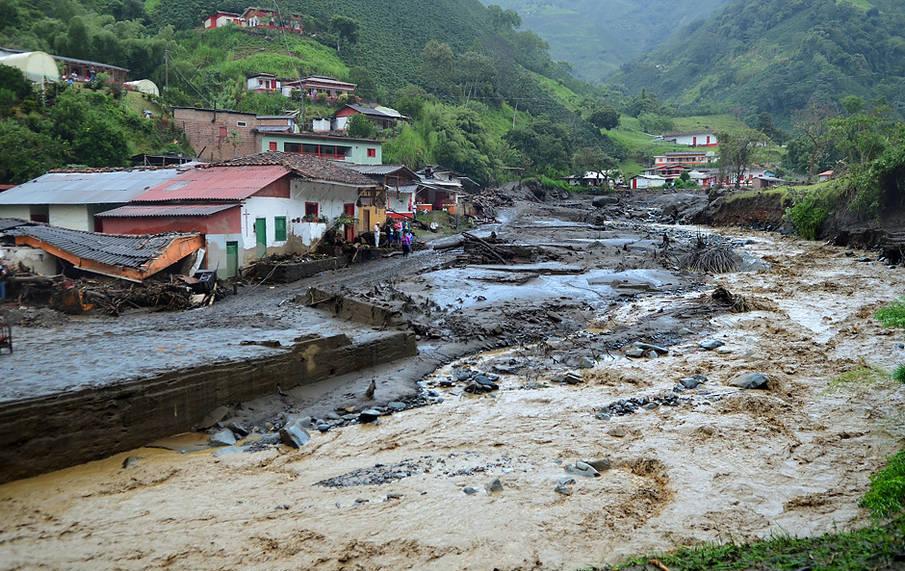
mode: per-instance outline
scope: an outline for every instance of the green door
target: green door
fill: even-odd
[[[227,269],[227,275],[224,277],[230,278],[238,275],[239,262],[238,257],[238,241],[231,241],[226,243]]]
[[[258,259],[266,256],[267,244],[266,218],[257,218],[255,222],[256,242],[256,251]]]

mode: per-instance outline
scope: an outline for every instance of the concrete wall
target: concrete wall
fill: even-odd
[[[89,211],[88,205],[51,205],[49,208],[49,224],[70,229],[84,231],[94,231],[93,215]]]
[[[51,276],[59,274],[59,266],[57,258],[39,249],[23,246],[12,246],[8,247],[0,247],[0,258],[8,265],[15,268],[21,264],[32,272],[44,276]]]
[[[29,221],[31,216],[30,207],[27,205],[4,205],[0,207],[0,218],[15,218]]]
[[[413,333],[394,332],[375,336],[354,344],[344,335],[325,338],[317,337],[301,342],[290,351],[259,359],[225,363],[171,372],[149,379],[18,402],[0,403],[0,483],[6,482],[99,459],[142,446],[160,438],[190,431],[211,411],[220,406],[247,401],[275,392],[278,386],[285,390],[417,354]]]
[[[184,130],[190,145],[196,153],[200,153],[202,159],[209,161],[225,160],[260,152],[253,129],[256,127],[256,116],[252,114],[217,112],[183,108],[174,110],[174,125]],[[234,146],[228,139],[221,136],[221,129],[225,129],[227,136],[234,133],[238,144]],[[240,126],[239,122],[244,122],[246,126]]]

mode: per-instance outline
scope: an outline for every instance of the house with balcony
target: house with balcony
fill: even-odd
[[[275,75],[267,73],[254,73],[246,77],[246,90],[259,93],[279,93],[281,89],[281,82]]]
[[[260,150],[297,154],[363,165],[382,165],[382,142],[375,140],[354,138],[334,135],[329,133],[279,133],[259,132]]]
[[[204,166],[184,173],[152,188],[124,206],[100,214],[103,232],[119,234],[153,234],[173,232],[198,232],[204,235],[207,253],[204,267],[217,270],[221,276],[231,277],[250,262],[268,255],[300,251],[322,237],[329,227],[339,223],[348,240],[385,221],[386,190],[383,185],[334,161],[283,152],[268,152]]]
[[[350,97],[354,95],[357,85],[352,83],[341,81],[333,78],[322,76],[309,76],[309,77],[293,81],[285,81],[282,85],[282,92],[284,96],[291,97],[296,91],[300,91],[305,97],[312,100],[316,100],[322,98],[329,102],[334,103],[343,95]]]
[[[694,147],[715,147],[719,145],[718,137],[715,133],[705,130],[698,130],[700,131],[683,132],[665,133],[657,138],[657,140],[683,146]]]

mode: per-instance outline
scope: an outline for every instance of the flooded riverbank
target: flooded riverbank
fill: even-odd
[[[648,293],[625,302],[594,304],[587,323],[569,335],[457,360],[424,379],[424,390],[435,390],[443,402],[380,418],[377,424],[347,426],[317,435],[303,449],[271,448],[257,453],[217,454],[142,449],[99,462],[0,487],[0,564],[3,568],[242,569],[305,568],[332,569],[570,569],[616,561],[627,554],[715,540],[744,540],[781,532],[810,535],[859,525],[866,517],[857,504],[870,475],[903,440],[905,389],[889,380],[839,381],[839,375],[868,366],[890,369],[904,356],[899,339],[871,320],[873,310],[905,290],[903,272],[846,256],[843,250],[771,235],[727,232],[727,237],[744,241],[743,252],[766,263],[763,271],[722,274],[698,288]],[[496,371],[498,391],[474,395],[455,379],[455,370]],[[710,295],[718,285],[746,299],[749,311],[714,310]],[[624,347],[661,331],[665,352],[631,359]],[[768,379],[767,390],[743,390],[731,384],[744,373],[760,373]],[[578,461],[599,466],[599,477],[582,476]],[[581,364],[567,361],[576,352],[587,358]],[[710,350],[700,347],[707,340],[723,344]],[[700,384],[681,382],[699,375]]]

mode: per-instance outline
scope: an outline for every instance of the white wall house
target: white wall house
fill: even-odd
[[[667,179],[663,177],[655,175],[639,175],[631,179],[631,189],[637,189],[660,188],[666,185]]]
[[[658,139],[679,145],[693,147],[713,147],[718,146],[719,142],[716,134],[712,132],[702,131],[687,132],[681,133],[669,133],[661,135]]]
[[[264,93],[281,92],[281,82],[275,75],[262,73],[252,75],[247,78],[247,90],[257,92]]]

